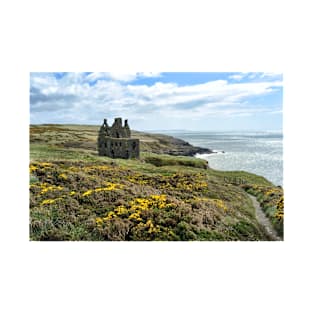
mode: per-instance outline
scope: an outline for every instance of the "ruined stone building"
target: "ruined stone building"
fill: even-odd
[[[111,127],[107,125],[107,120],[105,119],[99,131],[98,140],[98,151],[100,156],[107,156],[113,158],[122,158],[126,159],[135,158],[139,158],[139,139],[131,139],[131,133],[127,119],[123,127],[122,122],[122,118],[115,118],[113,125]]]

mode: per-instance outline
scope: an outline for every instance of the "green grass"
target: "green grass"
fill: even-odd
[[[158,167],[163,166],[183,166],[199,168],[206,169],[208,166],[206,161],[201,159],[199,159],[192,157],[175,156],[165,155],[159,155],[150,153],[146,153],[141,155],[141,157],[145,162],[150,163]]]

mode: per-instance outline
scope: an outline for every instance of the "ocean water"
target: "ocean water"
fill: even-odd
[[[283,136],[281,132],[211,132],[178,131],[174,132],[167,132],[167,134],[183,139],[193,145],[212,149],[218,153],[197,155],[195,156],[201,158],[208,160],[210,168],[221,170],[242,170],[254,173],[263,176],[276,185],[283,185]]]

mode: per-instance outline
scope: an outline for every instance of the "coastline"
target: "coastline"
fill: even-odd
[[[283,136],[281,132],[239,132],[235,133],[227,132],[195,132],[191,133],[183,133],[177,134],[178,137],[188,141],[192,144],[202,147],[210,147],[214,153],[209,154],[205,153],[195,154],[194,157],[203,159],[209,162],[209,166],[214,169],[224,171],[238,171],[243,170],[263,176],[278,186],[283,186]]]

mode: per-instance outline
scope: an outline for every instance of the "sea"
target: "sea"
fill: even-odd
[[[283,186],[283,136],[282,132],[274,131],[255,131],[251,132],[247,131],[238,132],[238,131],[217,132],[177,131],[167,131],[166,134],[182,139],[195,146],[209,148],[216,153],[210,154],[197,154],[196,157],[204,159],[208,161],[211,168],[219,170],[243,170],[263,176],[276,185]]]

